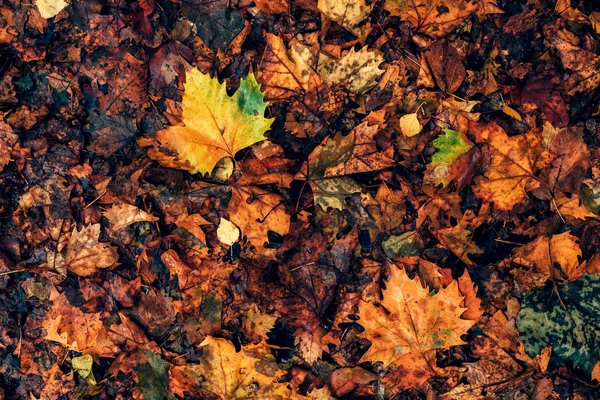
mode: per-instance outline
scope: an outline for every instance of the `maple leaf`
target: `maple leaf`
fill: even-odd
[[[71,271],[81,276],[87,276],[97,271],[97,269],[102,269],[110,267],[116,264],[119,258],[116,247],[108,243],[102,243],[98,241],[100,233],[100,224],[92,224],[79,231],[74,227],[70,237],[65,258],[65,265]]]
[[[173,366],[170,371],[170,388],[177,395],[184,397],[184,392],[212,394],[226,400],[255,398],[272,399],[287,399],[291,397],[291,391],[283,384],[276,382],[276,376],[269,376],[259,370],[259,359],[246,355],[253,347],[243,348],[240,352],[236,352],[235,346],[228,340],[209,336],[200,345],[203,352],[198,364],[187,364],[179,366]]]
[[[455,163],[459,158],[473,147],[473,143],[462,133],[448,129],[443,129],[444,134],[435,139],[432,143],[438,151],[432,156],[432,160],[427,166],[424,178],[425,182],[431,182],[437,185],[441,184],[445,188],[451,181],[457,177],[459,171],[456,171]]]
[[[389,11],[393,16],[397,16],[413,25],[418,31],[427,34],[432,37],[439,38],[444,36],[463,23],[463,21],[478,10],[479,6],[477,2],[466,0],[448,1],[450,0],[387,0],[384,5],[384,8]]]
[[[527,191],[539,187],[539,182],[534,175],[536,171],[549,165],[552,158],[551,154],[543,147],[542,140],[538,134],[531,132],[512,137],[508,137],[502,129],[496,129],[489,134],[488,141],[491,157],[491,164],[485,172],[485,178],[472,188],[476,197],[492,202],[498,210],[510,211],[516,205],[527,197]]]
[[[379,69],[379,65],[384,62],[383,56],[377,52],[367,50],[366,46],[357,52],[352,47],[350,52],[338,60],[320,52],[317,71],[326,83],[332,86],[339,85],[354,93],[362,94],[373,88],[377,84],[377,80],[384,72],[384,70]]]
[[[253,144],[266,139],[264,134],[270,127],[274,119],[263,118],[267,104],[263,100],[264,96],[252,73],[241,81],[239,89],[230,97],[226,91],[226,85],[194,68],[187,72],[182,107],[182,119],[186,126],[172,126],[156,133],[156,139],[168,149],[177,153],[177,162],[188,165],[186,169],[193,173],[210,173],[221,158],[234,157],[237,152]],[[149,156],[168,166],[172,165],[166,156],[162,157],[154,152],[149,152]]]
[[[242,318],[242,329],[245,335],[255,344],[267,339],[267,335],[273,328],[277,319],[276,317],[267,314],[260,311],[256,305],[254,304]]]
[[[360,324],[365,328],[364,336],[373,343],[361,360],[374,362],[382,361],[386,366],[393,363],[406,353],[418,352],[424,355],[429,350],[465,344],[461,338],[476,322],[459,318],[467,308],[459,307],[464,297],[460,294],[455,280],[445,288],[441,288],[437,294],[431,296],[428,289],[422,287],[419,277],[411,280],[403,269],[392,268],[390,280],[386,284],[386,288],[383,292],[383,299],[380,307],[370,303],[362,303],[359,307]]]

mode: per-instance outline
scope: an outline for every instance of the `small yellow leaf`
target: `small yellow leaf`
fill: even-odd
[[[401,132],[407,137],[412,137],[420,133],[422,127],[417,117],[417,113],[410,113],[412,114],[407,114],[401,117],[399,121]]]
[[[221,217],[217,232],[217,236],[220,241],[225,244],[232,246],[239,238],[240,234],[240,230],[234,224],[227,220]]]
[[[517,111],[510,107],[505,104],[504,103],[501,107],[501,110],[507,115],[514,119],[520,121],[518,122],[522,122],[522,118],[520,114]]]

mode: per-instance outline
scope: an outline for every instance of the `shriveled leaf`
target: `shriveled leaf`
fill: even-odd
[[[338,60],[323,53],[319,55],[318,67],[317,71],[324,81],[331,86],[341,86],[354,93],[362,94],[370,90],[377,84],[377,79],[385,72],[378,66],[384,61],[383,57],[377,51],[369,51],[366,46],[356,52],[353,47],[349,53]]]
[[[169,150],[177,153],[177,160],[188,165],[191,173],[210,173],[219,160],[225,157],[233,157],[240,150],[266,139],[264,134],[271,126],[273,119],[263,118],[267,104],[263,100],[264,96],[252,73],[242,81],[238,90],[230,97],[226,91],[226,85],[194,68],[187,72],[182,108],[183,112],[182,116],[185,126],[172,126],[156,133],[156,139]],[[149,153],[150,156],[163,162],[161,158]]]
[[[430,294],[428,289],[423,287],[418,277],[412,281],[403,269],[392,268],[391,279],[387,281],[380,307],[370,303],[362,303],[359,307],[360,324],[366,328],[363,336],[371,341],[371,346],[362,358],[363,361],[382,361],[386,366],[393,363],[405,354],[416,352],[424,356],[429,349],[448,348],[465,343],[461,338],[476,321],[461,319],[461,316],[466,309],[460,306],[463,299],[458,290],[458,285],[454,282],[434,295]]]
[[[65,258],[65,265],[71,271],[81,276],[86,276],[95,272],[99,269],[109,268],[118,262],[119,256],[117,252],[117,248],[109,243],[103,243],[99,242],[100,228],[100,224],[92,224],[79,231],[74,227],[70,237]]]

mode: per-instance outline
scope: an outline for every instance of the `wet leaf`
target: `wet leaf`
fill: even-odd
[[[225,157],[234,157],[239,150],[266,139],[264,134],[271,126],[273,119],[263,118],[266,106],[260,88],[253,75],[249,75],[246,79],[241,81],[240,88],[231,97],[227,94],[225,84],[220,84],[216,78],[212,78],[196,69],[192,69],[187,73],[183,103],[183,112],[182,116],[185,126],[172,126],[156,133],[157,140],[168,149],[177,153],[177,160],[189,165],[189,170],[194,173],[210,173],[219,160]]]
[[[403,269],[392,268],[391,278],[386,284],[386,288],[383,292],[383,299],[380,307],[370,303],[362,303],[359,308],[360,323],[365,327],[364,336],[372,342],[371,346],[362,358],[363,361],[382,361],[386,366],[396,362],[405,354],[415,352],[423,357],[428,350],[439,348],[447,348],[465,343],[461,338],[475,322],[459,318],[466,308],[459,307],[463,297],[459,293],[457,284],[454,282],[446,288],[442,288],[437,294],[431,295],[427,289],[422,286],[418,277],[412,281]]]

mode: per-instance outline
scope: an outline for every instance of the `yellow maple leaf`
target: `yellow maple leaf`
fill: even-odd
[[[244,348],[237,353],[235,347],[229,340],[208,336],[200,345],[203,352],[198,364],[189,364],[172,367],[170,371],[170,389],[183,398],[185,392],[193,393],[197,391],[214,394],[216,398],[227,399],[247,399],[251,398],[264,399],[286,399],[293,398],[291,391],[283,384],[277,382],[277,371],[274,376],[269,376],[258,370],[260,360],[246,354],[246,351],[255,350],[252,346]]]
[[[252,73],[242,80],[239,88],[231,97],[227,94],[226,85],[194,68],[187,72],[182,105],[182,120],[186,126],[172,126],[156,133],[156,138],[166,148],[177,153],[177,161],[180,168],[184,165],[193,173],[210,173],[220,159],[227,157],[232,157],[240,150],[266,139],[264,133],[269,130],[274,118],[265,118],[264,113],[268,103],[264,102],[264,96]],[[166,157],[151,151],[148,155],[166,166],[174,166],[173,162]]]
[[[437,294],[431,296],[428,289],[422,286],[419,278],[410,279],[404,270],[393,268],[390,279],[383,293],[382,307],[369,303],[362,303],[359,308],[360,323],[365,329],[364,336],[373,344],[363,356],[362,361],[382,361],[386,366],[393,363],[409,352],[419,352],[424,358],[428,350],[464,344],[461,338],[477,321],[460,319],[466,308],[459,306],[465,297],[460,294],[456,280],[445,288],[441,288]]]

